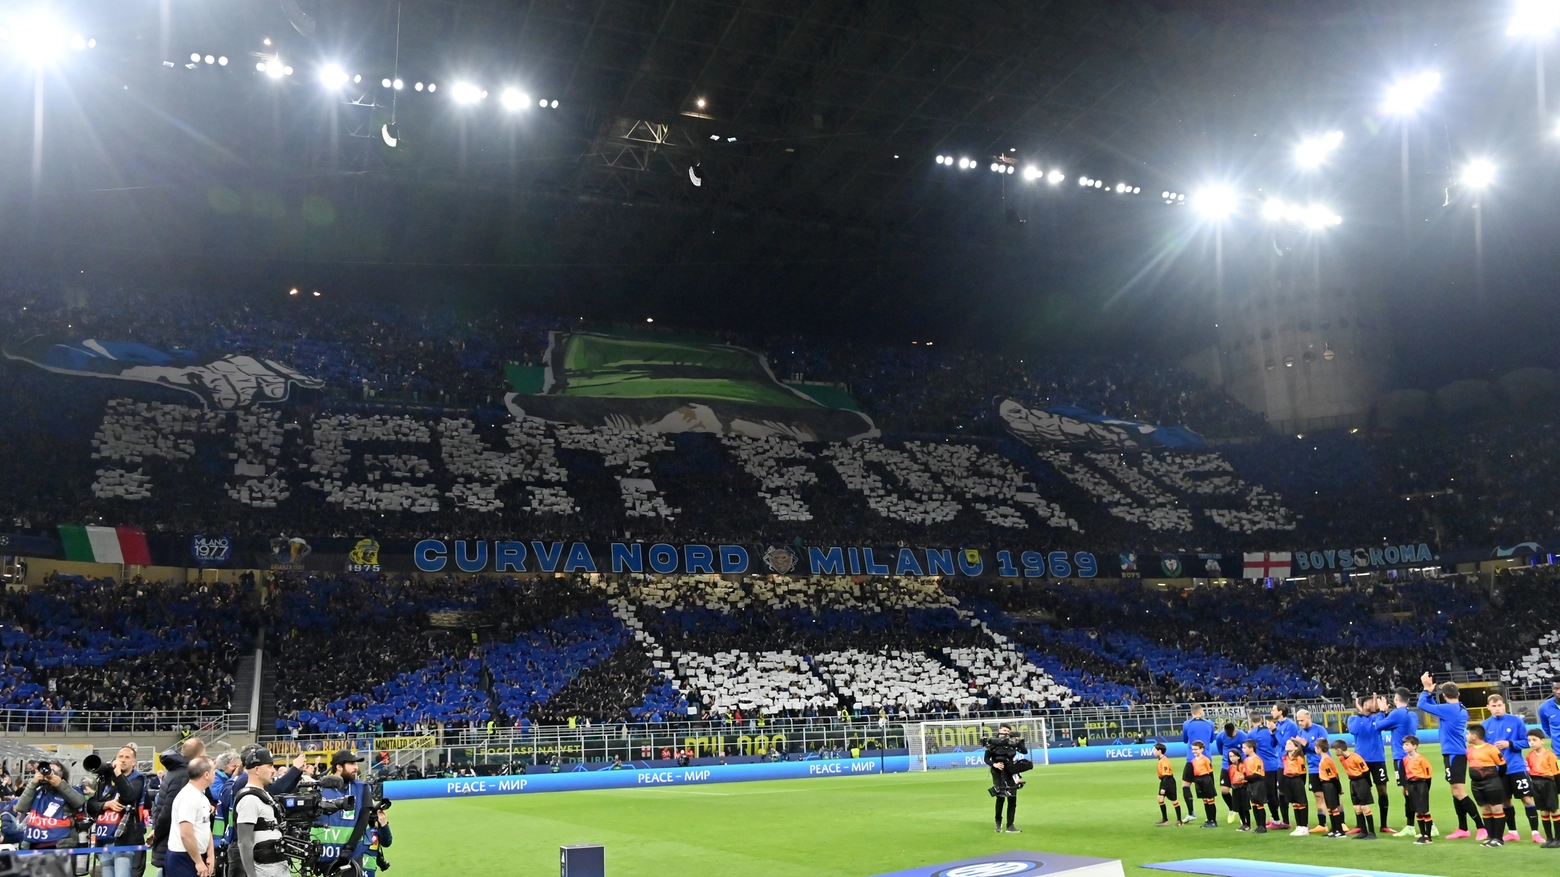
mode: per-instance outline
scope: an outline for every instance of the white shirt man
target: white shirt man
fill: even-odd
[[[212,877],[214,870],[214,854],[211,831],[212,805],[206,793],[215,776],[211,759],[201,756],[191,760],[188,769],[189,782],[179,791],[172,804],[171,811],[172,830],[168,842],[168,853],[164,869],[165,877]]]

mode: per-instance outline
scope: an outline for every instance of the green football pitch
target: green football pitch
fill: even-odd
[[[1018,822],[1023,834],[994,834],[986,772],[973,770],[655,788],[407,801],[394,805],[390,877],[499,877],[558,874],[558,847],[593,842],[605,845],[608,877],[664,877],[668,875],[752,875],[756,877],[857,877],[1016,849],[1122,859],[1130,877],[1144,863],[1206,857],[1240,858],[1458,877],[1504,877],[1560,871],[1560,850],[1541,850],[1530,841],[1490,850],[1469,839],[1416,846],[1411,839],[1383,836],[1375,842],[1237,832],[1220,811],[1219,829],[1159,826],[1152,762],[1037,767],[1019,801]],[[1432,807],[1443,835],[1456,828],[1448,788],[1437,780]],[[1401,828],[1401,799],[1393,790],[1393,824]],[[1518,823],[1526,836],[1528,824],[1519,807]]]

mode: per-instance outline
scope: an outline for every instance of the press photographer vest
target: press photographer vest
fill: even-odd
[[[145,782],[143,780],[141,799],[133,804],[126,804],[126,809],[122,811],[114,811],[105,808],[96,818],[93,827],[93,833],[97,846],[107,846],[120,837],[126,815],[132,815],[145,827],[151,819],[147,803],[148,796]],[[125,778],[128,783],[142,778],[140,773],[134,770]]]
[[[367,783],[354,781],[341,790],[321,788],[321,798],[326,800],[353,795],[357,804],[355,808],[321,816],[312,829],[311,837],[322,844],[321,862],[339,859],[356,859],[367,850],[366,830],[353,837],[361,808],[366,803]],[[343,849],[350,843],[356,849]]]
[[[256,864],[274,864],[287,861],[281,846],[282,832],[277,817],[275,801],[264,789],[247,784],[234,796],[229,817],[235,831],[238,824],[239,803],[250,798],[258,799],[263,806],[254,824],[254,856]]]
[[[30,847],[52,846],[72,838],[73,814],[63,796],[49,788],[39,787],[24,822],[24,840]]]

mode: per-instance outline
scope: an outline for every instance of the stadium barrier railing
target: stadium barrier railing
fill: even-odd
[[[605,724],[588,726],[534,725],[524,729],[417,730],[401,735],[372,734],[262,736],[277,754],[320,753],[346,748],[387,752],[393,765],[418,764],[422,769],[447,764],[547,763],[555,754],[563,763],[657,759],[662,750],[691,750],[695,757],[766,755],[771,749],[787,756],[868,749],[897,750],[906,748],[903,722],[944,719],[990,720],[1044,718],[1050,731],[1049,747],[1065,748],[1093,742],[1129,742],[1179,738],[1182,723],[1191,716],[1190,704],[1079,708],[1070,710],[994,711],[946,714],[792,718],[755,718],[742,721],[696,721],[647,724]],[[1206,716],[1219,724],[1231,720],[1244,727],[1250,711],[1266,713],[1271,704],[1203,703]],[[1310,709],[1314,715],[1340,710],[1342,705],[1323,701],[1292,702],[1292,709]]]
[[[222,711],[130,711],[40,710],[0,708],[0,732],[6,735],[79,736],[98,734],[149,733],[188,731],[196,733],[241,733],[249,731],[249,717],[245,714],[232,714]]]

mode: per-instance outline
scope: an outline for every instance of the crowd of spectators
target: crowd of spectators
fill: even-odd
[[[577,436],[516,437],[503,404],[505,363],[540,363],[550,330],[588,325],[567,319],[437,304],[284,294],[249,300],[206,291],[139,287],[87,278],[34,278],[13,273],[0,278],[0,340],[10,347],[36,336],[68,342],[96,338],[144,343],[194,363],[212,354],[241,353],[274,359],[326,383],[267,415],[262,445],[229,413],[180,435],[188,454],[142,456],[93,440],[112,410],[109,402],[125,395],[192,406],[188,395],[117,381],[94,381],[54,375],[18,361],[0,362],[0,396],[9,411],[0,433],[17,464],[0,470],[0,517],[23,529],[90,520],[174,533],[396,537],[500,535],[519,529],[540,538],[828,544],[1003,545],[1019,539],[1031,550],[1185,551],[1426,542],[1439,552],[1551,538],[1558,525],[1541,497],[1558,478],[1553,463],[1560,408],[1550,399],[1501,416],[1427,423],[1390,433],[1273,437],[1252,413],[1178,368],[1134,354],[1039,356],[950,346],[809,337],[723,338],[764,351],[780,379],[838,384],[860,402],[890,439],[869,453],[789,443],[756,451],[749,441],[692,434],[658,438],[630,460],[613,462]],[[1060,405],[1237,439],[1212,451],[1264,499],[1246,518],[1228,513],[1242,499],[1154,487],[1127,470],[1072,455],[1065,464],[1009,438],[995,406],[1006,398],[1032,408]],[[324,478],[309,470],[321,423],[354,414],[414,418],[432,438],[422,443],[370,442],[346,446],[350,459]],[[545,453],[547,477],[521,477],[528,455]],[[234,476],[233,453],[267,470],[265,476]],[[1157,473],[1166,467],[1128,454],[1127,466]],[[989,460],[1013,471],[992,488]],[[935,449],[961,448],[952,469]],[[491,454],[512,456],[510,467],[488,465]]]
[[[80,711],[192,712],[228,711],[238,662],[250,638],[243,619],[247,595],[231,584],[154,582],[137,577],[123,581],[89,579],[71,575],[53,575],[36,587],[6,591],[0,604],[0,707],[47,711],[50,721],[64,721]]]
[[[57,575],[35,587],[10,589],[0,602],[0,706],[46,711],[54,722],[82,710],[229,710],[235,666],[259,633],[277,673],[277,731],[313,734],[429,733],[468,728],[670,721],[691,716],[715,719],[736,713],[804,717],[846,712],[888,718],[966,714],[970,710],[1254,700],[1341,699],[1411,685],[1424,670],[1534,685],[1560,664],[1560,624],[1548,608],[1560,601],[1560,573],[1532,566],[1489,577],[1408,578],[1167,589],[1134,581],[1089,585],[958,579],[783,577],[408,577],[386,574],[276,574],[260,592],[226,584],[96,580]]]

